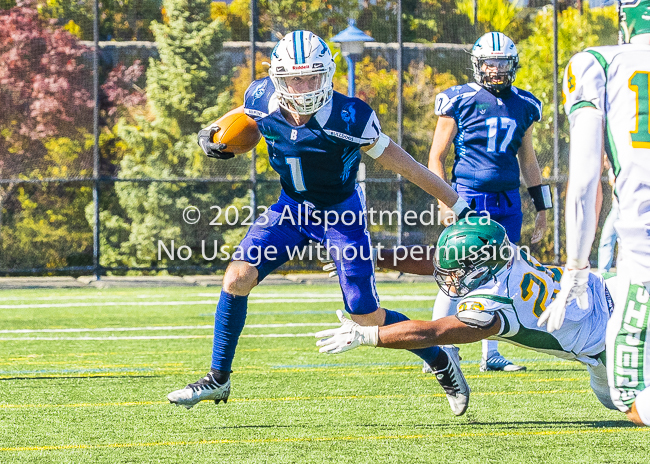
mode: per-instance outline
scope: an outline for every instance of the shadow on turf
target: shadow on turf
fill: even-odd
[[[482,426],[507,430],[508,429],[535,428],[571,428],[578,427],[599,429],[602,428],[632,428],[637,427],[628,420],[598,421],[522,421],[518,422],[508,421],[499,422],[499,421],[482,422],[473,420],[469,420],[467,423],[473,426]],[[462,425],[465,424],[458,422],[445,422],[447,423],[429,424],[403,424],[399,425],[376,424],[356,425],[356,427],[363,427],[376,428],[374,427],[391,428],[420,428],[429,429],[444,428]]]
[[[73,376],[40,376],[18,377],[12,377],[0,378],[0,381],[25,380],[37,380],[78,379],[109,379],[142,378],[150,378],[157,377],[152,375],[77,375]]]
[[[598,429],[607,428],[632,428],[637,427],[632,423],[625,420],[619,421],[536,421],[514,422],[486,422],[470,421],[466,423],[456,422],[449,422],[433,424],[357,424],[350,427],[367,428],[396,429],[404,428],[413,429],[447,429],[464,425],[481,426],[503,430],[528,428],[541,429],[573,428],[577,427]],[[299,428],[303,429],[320,428],[321,425],[305,426],[270,424],[262,425],[243,425],[204,427],[205,430],[248,429],[287,428]]]

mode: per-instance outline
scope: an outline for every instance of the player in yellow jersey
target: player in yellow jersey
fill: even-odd
[[[615,225],[620,241],[615,309],[607,330],[607,363],[610,392],[614,404],[636,424],[650,426],[650,345],[647,339],[650,314],[650,21],[650,0],[626,0],[619,3],[621,45],[589,48],[573,57],[566,69],[563,87],[565,109],[570,121],[570,170],[566,209],[566,235],[567,261],[558,296],[539,320],[539,326],[546,324],[549,333],[562,330],[565,319],[565,310],[577,299],[580,308],[588,308],[586,289],[590,278],[588,259],[596,230],[596,194],[601,172],[601,154],[603,150],[607,153],[616,174],[616,193],[620,207],[620,216]]]

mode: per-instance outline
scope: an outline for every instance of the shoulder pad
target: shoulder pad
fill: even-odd
[[[481,298],[470,298],[472,297],[464,299],[459,303],[456,316],[460,321],[473,328],[489,328],[496,322],[497,316],[495,312],[497,308],[493,308],[492,300],[485,300]]]
[[[492,327],[496,322],[498,318],[497,314],[493,312],[469,310],[458,312],[456,316],[463,323],[472,328],[486,329]]]
[[[244,100],[244,109],[246,114],[257,120],[267,116],[277,108],[272,108],[271,101],[275,92],[275,89],[269,77],[257,80],[251,83],[245,93]]]
[[[540,121],[542,117],[543,104],[540,100],[535,97],[532,93],[522,89],[513,86],[512,90],[516,92],[519,96],[522,99],[529,104],[532,110],[533,116],[533,121]]]
[[[480,91],[481,87],[477,85],[466,84],[464,85],[460,85],[454,86],[440,93],[436,97],[434,110],[436,115],[440,115],[444,116],[453,117],[455,113],[455,109],[459,101],[475,96]]]
[[[361,145],[368,145],[373,143],[378,138],[381,133],[381,127],[379,122],[375,113],[369,105],[363,101],[357,98],[349,98],[335,92],[333,99],[331,113],[324,127],[325,131],[329,135]]]
[[[588,50],[574,55],[566,68],[563,83],[563,100],[566,114],[570,115],[573,111],[586,106],[592,107],[602,111],[605,109],[605,88],[607,80],[606,73],[607,63],[600,53],[595,50]]]

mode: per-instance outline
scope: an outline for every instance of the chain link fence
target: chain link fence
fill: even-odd
[[[224,269],[233,250],[256,216],[279,197],[279,178],[270,167],[264,142],[253,152],[224,162],[207,159],[195,143],[198,129],[243,101],[243,93],[252,79],[265,76],[270,53],[277,40],[294,29],[310,29],[328,41],[354,18],[358,27],[374,38],[355,65],[356,95],[375,108],[384,131],[426,166],[436,118],[433,106],[435,95],[446,88],[473,80],[468,52],[477,37],[490,30],[501,30],[517,42],[522,63],[516,85],[532,92],[545,104],[543,120],[535,126],[535,146],[544,179],[554,187],[555,215],[549,215],[549,231],[542,243],[530,249],[548,263],[563,259],[563,193],[566,183],[568,130],[557,83],[570,56],[587,46],[616,43],[616,9],[605,2],[559,1],[550,5],[538,1],[440,0],[391,2],[338,0],[319,2],[276,0],[213,2],[205,0],[152,0],[104,4],[90,0],[53,2],[0,0],[0,99],[0,275],[137,273],[144,272],[201,273]],[[442,227],[421,219],[422,212],[437,215],[436,200],[365,156],[359,180],[366,192],[368,208],[385,215],[369,228],[373,240],[384,246],[434,244]],[[524,227],[521,244],[528,244],[534,225],[534,209],[523,186]],[[348,88],[346,59],[338,55],[334,89],[345,94]],[[317,260],[292,259],[282,269],[319,269]],[[611,204],[611,189],[605,180],[602,222]],[[411,210],[419,219],[401,222]],[[330,43],[334,53],[339,44]]]

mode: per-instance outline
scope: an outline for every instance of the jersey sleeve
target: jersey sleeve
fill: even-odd
[[[349,129],[349,135],[353,138],[355,142],[362,146],[369,145],[375,142],[381,134],[381,125],[374,110],[368,104],[357,98],[344,105],[341,111],[341,119]]]
[[[586,106],[595,108],[602,111],[605,111],[605,90],[606,78],[605,69],[606,63],[604,59],[598,52],[589,50],[576,54],[570,61],[565,71],[563,82],[563,101],[566,114],[569,115],[576,110]]]
[[[543,112],[543,106],[542,102],[529,92],[526,92],[522,97],[529,103],[530,107],[530,112],[532,116],[532,121],[537,122],[541,121]]]
[[[494,324],[498,317],[501,321],[501,327],[499,335],[506,329],[510,329],[509,318],[505,319],[505,314],[511,315],[510,313],[514,314],[512,299],[496,295],[484,294],[470,294],[461,300],[458,306],[457,318],[471,327],[488,327]]]
[[[461,86],[457,86],[446,90],[438,94],[435,99],[435,114],[439,116],[445,116],[454,118],[456,111],[456,104],[458,97],[459,91],[454,89]]]
[[[257,80],[251,83],[245,93],[244,100],[244,113],[257,121],[267,116],[276,109],[274,103],[275,95],[275,89],[269,77],[263,79]]]

